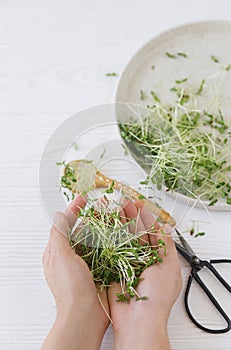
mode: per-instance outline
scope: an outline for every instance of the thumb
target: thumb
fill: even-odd
[[[52,236],[52,234],[54,230],[58,232],[64,236],[65,237],[69,236],[68,235],[69,228],[68,223],[68,221],[65,215],[61,212],[57,212],[54,214],[53,225],[50,232]]]
[[[50,237],[49,242],[51,250],[53,248],[59,250],[65,246],[71,248],[67,236],[68,238],[68,229],[69,231],[68,222],[66,216],[61,212],[56,212],[54,216],[54,222],[52,227],[50,231]]]

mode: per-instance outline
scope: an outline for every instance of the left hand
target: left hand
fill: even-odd
[[[44,272],[50,289],[55,299],[57,308],[57,317],[53,328],[46,340],[42,348],[44,350],[53,349],[57,350],[84,349],[99,349],[104,334],[109,324],[109,320],[101,304],[102,303],[108,314],[109,308],[107,300],[106,290],[98,294],[89,269],[85,262],[73,251],[67,238],[68,229],[72,228],[76,220],[80,208],[85,206],[86,200],[79,195],[70,205],[64,213],[56,213],[53,227],[52,227],[48,244],[43,255],[43,260]],[[70,341],[70,346],[65,342]]]

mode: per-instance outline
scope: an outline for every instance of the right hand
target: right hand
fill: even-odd
[[[113,283],[108,290],[108,297],[115,336],[115,349],[126,349],[147,350],[151,349],[164,350],[170,349],[167,333],[167,324],[170,312],[180,292],[182,285],[181,271],[178,260],[176,248],[171,236],[171,227],[167,225],[162,228],[155,221],[151,212],[144,206],[142,202],[135,202],[129,201],[124,208],[121,214],[128,221],[134,218],[138,218],[138,231],[149,231],[154,224],[156,234],[144,234],[143,239],[153,246],[157,245],[157,241],[159,238],[163,239],[166,245],[167,253],[166,257],[162,251],[160,254],[164,261],[151,266],[144,271],[141,275],[141,280],[137,288],[137,292],[142,296],[146,296],[149,299],[142,301],[137,301],[133,297],[128,304],[115,301],[117,300],[116,293],[121,293],[121,286],[117,283]],[[134,225],[130,225],[130,231],[134,233]],[[164,229],[165,235],[162,234]]]

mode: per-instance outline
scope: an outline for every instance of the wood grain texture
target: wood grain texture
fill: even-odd
[[[39,348],[55,317],[55,305],[43,275],[41,258],[49,233],[50,222],[42,209],[39,192],[38,177],[41,155],[48,139],[57,126],[72,114],[86,107],[112,101],[117,78],[104,76],[109,72],[120,72],[132,54],[151,37],[172,26],[186,22],[211,18],[231,19],[231,3],[226,0],[196,0],[188,2],[181,0],[144,0],[140,3],[129,0],[124,1],[90,0],[39,0],[0,1],[0,168],[0,307],[0,350],[34,350]],[[183,291],[172,312],[169,324],[169,333],[173,350],[216,350],[230,350],[231,346],[230,334],[220,335],[205,334],[193,326],[184,312]],[[182,228],[190,226],[190,220],[198,218],[211,224],[200,223],[200,228],[207,231],[206,238],[191,239],[195,250],[204,258],[230,256],[231,237],[230,226],[231,222],[230,213],[212,213],[210,219],[201,209],[193,209],[181,222]],[[200,291],[195,287],[195,295],[201,302],[192,302],[196,312],[202,311],[202,318],[205,322],[211,318],[209,308]],[[108,330],[101,349],[112,349],[113,340],[112,329]],[[187,264],[181,260],[183,277],[185,285],[189,271]],[[174,213],[176,218],[180,218],[185,205],[179,204]],[[166,202],[166,210],[171,209],[172,201]],[[230,278],[230,272],[223,267],[223,273]],[[224,296],[223,302],[229,304],[228,296]],[[220,320],[212,317],[214,325]],[[215,286],[216,293],[220,294],[219,287]]]

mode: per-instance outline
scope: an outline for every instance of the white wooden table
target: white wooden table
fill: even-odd
[[[93,1],[67,0],[20,0],[1,0],[0,5],[0,149],[1,156],[0,187],[0,219],[0,350],[34,350],[39,348],[54,319],[55,311],[54,303],[43,276],[41,256],[47,240],[50,224],[43,211],[39,197],[38,174],[41,154],[49,137],[56,127],[72,114],[86,107],[111,101],[116,81],[115,77],[106,77],[104,73],[113,72],[120,73],[130,56],[144,43],[159,32],[172,26],[190,21],[205,19],[231,19],[231,4],[229,0],[196,0],[189,2],[182,0],[144,0],[139,2],[118,0],[110,2],[106,0]],[[205,334],[193,326],[185,315],[182,294],[173,310],[169,324],[169,332],[173,349],[231,350],[231,333],[221,335]],[[192,240],[195,249],[202,258],[230,257],[231,234],[230,229],[231,220],[230,213],[225,213],[213,213],[209,219],[210,224],[201,223],[199,228],[207,230],[206,237]],[[211,317],[215,325],[218,320],[211,315],[209,305],[205,299],[195,305],[197,310],[201,309],[205,321]],[[190,226],[190,219],[209,220],[201,209],[195,209],[184,221],[185,226]],[[101,348],[111,350],[113,341],[110,329]],[[182,269],[185,282],[189,271],[187,265],[182,260]],[[195,290],[195,297],[203,297],[199,290]],[[226,305],[230,299],[225,295],[222,300]],[[230,271],[223,269],[224,274],[230,278]],[[215,290],[219,298],[221,292],[216,285]],[[179,205],[178,215],[184,206]]]

